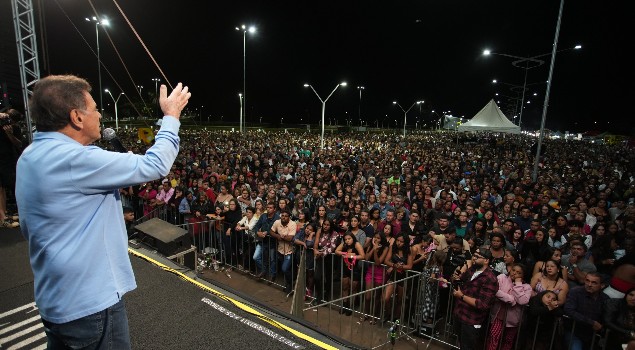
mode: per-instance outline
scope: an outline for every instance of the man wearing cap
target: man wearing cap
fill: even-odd
[[[455,299],[454,315],[456,320],[455,325],[460,343],[460,348],[469,350],[479,348],[478,344],[483,344],[482,336],[486,327],[488,314],[491,307],[496,299],[496,294],[498,290],[498,282],[496,277],[489,265],[492,259],[490,249],[480,248],[472,256],[472,267],[460,275],[456,274],[452,276],[454,290],[453,295]]]

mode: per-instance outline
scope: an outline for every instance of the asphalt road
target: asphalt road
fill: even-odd
[[[129,318],[131,338],[133,349],[200,349],[209,348],[242,349],[256,347],[270,349],[315,349],[319,347],[242,310],[229,301],[208,292],[172,273],[165,271],[142,259],[130,255],[137,282],[138,288],[124,296]],[[28,247],[18,230],[0,229],[0,329],[0,349],[45,349],[46,340],[40,318],[34,303],[33,292],[33,278],[28,261]],[[314,334],[279,315],[259,309],[256,304],[252,306],[269,318],[284,323],[303,333],[319,338],[319,334]],[[236,298],[235,300],[251,305],[249,301]]]

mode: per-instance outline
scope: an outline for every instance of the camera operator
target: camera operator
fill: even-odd
[[[472,259],[473,263],[471,268],[462,273],[458,272],[452,276],[453,294],[455,298],[454,317],[455,315],[455,328],[459,338],[461,349],[473,349],[477,348],[479,344],[483,344],[483,336],[487,321],[487,317],[492,306],[496,298],[496,293],[498,290],[498,282],[496,277],[489,264],[492,260],[492,256],[489,250],[484,248],[480,248],[473,254]]]
[[[2,130],[0,133],[0,227],[16,227],[20,224],[16,221],[12,222],[7,219],[7,189],[14,190],[15,180],[16,163],[23,149],[23,145],[21,131],[16,122],[22,117],[21,113],[13,109],[9,109],[0,113],[0,126]]]
[[[446,256],[442,266],[441,274],[445,280],[450,281],[455,272],[463,273],[468,270],[472,263],[472,256],[469,249],[465,249],[465,242],[461,237],[456,237],[443,249],[437,246],[437,250],[445,252]],[[451,290],[444,286],[444,290],[440,291],[439,300],[439,307],[442,313],[443,312],[447,311],[450,298]]]
[[[443,269],[442,274],[446,280],[450,280],[457,270],[462,273],[468,270],[472,264],[472,256],[469,250],[464,248],[465,241],[459,237],[453,238],[453,240],[445,250],[446,254],[446,258],[443,264]],[[437,250],[441,250],[439,247]]]

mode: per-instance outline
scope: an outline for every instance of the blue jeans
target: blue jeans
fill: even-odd
[[[258,271],[265,271],[264,262],[263,263],[264,254],[268,253],[269,261],[269,272],[272,277],[276,277],[277,263],[276,265],[277,253],[274,245],[270,245],[265,243],[259,242],[256,246],[254,253],[253,258],[256,264]],[[266,249],[269,252],[265,252]]]
[[[293,254],[289,254],[282,256],[283,261],[281,269],[284,274],[284,275],[286,286],[292,286],[293,270]]]
[[[569,330],[564,331],[564,342],[566,346],[566,349],[577,350],[582,350],[590,347],[590,341],[589,343],[585,345],[583,341]],[[571,346],[568,345],[572,342]]]
[[[115,350],[131,348],[127,314],[123,300],[106,309],[73,321],[61,324],[56,324],[42,319],[48,340],[47,349],[89,349],[93,350],[111,349]]]

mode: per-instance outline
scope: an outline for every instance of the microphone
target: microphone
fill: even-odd
[[[127,149],[125,148],[121,142],[117,137],[115,131],[111,128],[105,128],[102,133],[105,140],[109,141],[116,151],[120,153],[127,153]]]

